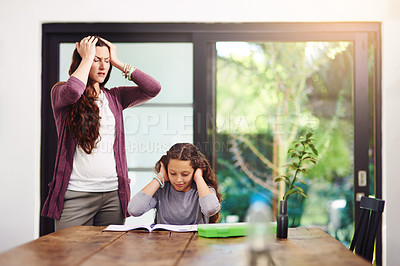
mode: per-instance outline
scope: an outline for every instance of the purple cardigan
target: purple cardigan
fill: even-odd
[[[63,208],[64,197],[67,189],[72,171],[73,164],[73,160],[77,144],[77,140],[73,138],[66,128],[66,123],[68,107],[79,99],[84,92],[86,87],[84,83],[71,75],[67,82],[56,84],[51,91],[51,97],[53,112],[57,129],[58,139],[56,158],[53,179],[49,184],[49,193],[40,215],[56,219],[60,219]],[[129,216],[127,210],[127,206],[130,199],[130,180],[128,177],[128,172],[125,148],[125,140],[123,114],[123,109],[141,104],[156,96],[161,90],[160,84],[154,79],[140,70],[136,69],[132,74],[132,80],[139,86],[125,87],[119,87],[110,89],[102,89],[106,96],[111,110],[115,117],[116,123],[116,136],[114,144],[114,150],[118,179],[118,190],[121,207],[125,217]]]

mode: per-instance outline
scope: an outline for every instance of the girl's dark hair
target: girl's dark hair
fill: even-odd
[[[155,169],[157,173],[160,171],[162,161],[168,174],[168,166],[170,159],[188,160],[195,171],[197,168],[201,168],[203,172],[203,176],[205,183],[215,189],[217,197],[219,202],[221,201],[221,195],[218,191],[218,184],[216,176],[212,169],[210,164],[206,158],[198,149],[195,145],[188,143],[177,143],[171,147],[167,154],[162,156],[156,164]],[[211,216],[209,222],[212,223],[216,223],[219,217],[219,213]]]
[[[97,147],[97,140],[99,137],[99,130],[100,124],[99,109],[95,102],[97,96],[94,88],[92,85],[93,81],[89,78],[86,88],[82,96],[77,102],[70,106],[69,113],[67,119],[67,127],[73,137],[77,139],[79,148],[80,146],[87,154],[91,154],[92,150]],[[82,59],[76,48],[73,53],[72,60],[69,71],[69,75],[73,74],[81,63]],[[112,67],[111,64],[105,79],[99,86],[103,88],[110,77]],[[106,47],[110,49],[97,35],[98,40],[95,47]]]

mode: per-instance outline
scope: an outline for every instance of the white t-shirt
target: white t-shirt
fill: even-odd
[[[77,145],[73,162],[73,168],[68,187],[69,190],[89,192],[100,192],[113,191],[118,189],[118,181],[114,151],[115,131],[115,118],[109,107],[108,101],[102,90],[95,102],[99,108],[100,121],[99,136],[100,141],[97,143],[97,147],[93,149],[91,154],[87,154],[84,150]]]

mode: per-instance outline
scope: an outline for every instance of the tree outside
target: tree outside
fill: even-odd
[[[308,194],[308,199],[295,196],[290,197],[288,202],[289,224],[293,226],[308,225],[319,226],[344,243],[349,243],[353,229],[353,148],[354,132],[353,99],[353,47],[351,42],[295,42],[275,43],[217,42],[217,142],[229,149],[218,149],[217,164],[217,172],[223,196],[222,218],[236,214],[240,221],[244,220],[251,195],[256,192],[260,192],[268,198],[276,218],[277,201],[284,195],[284,183],[278,184],[273,181],[278,176],[284,174],[284,166],[288,161],[288,147],[301,135],[308,131],[313,131],[316,145],[319,152],[317,165],[310,169],[306,176],[302,177],[305,181],[301,188]]]

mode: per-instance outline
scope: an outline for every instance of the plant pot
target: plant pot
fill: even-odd
[[[287,201],[285,200],[279,202],[279,212],[277,216],[277,235],[276,233],[277,238],[281,238],[286,239],[288,235],[288,224],[287,205]]]

